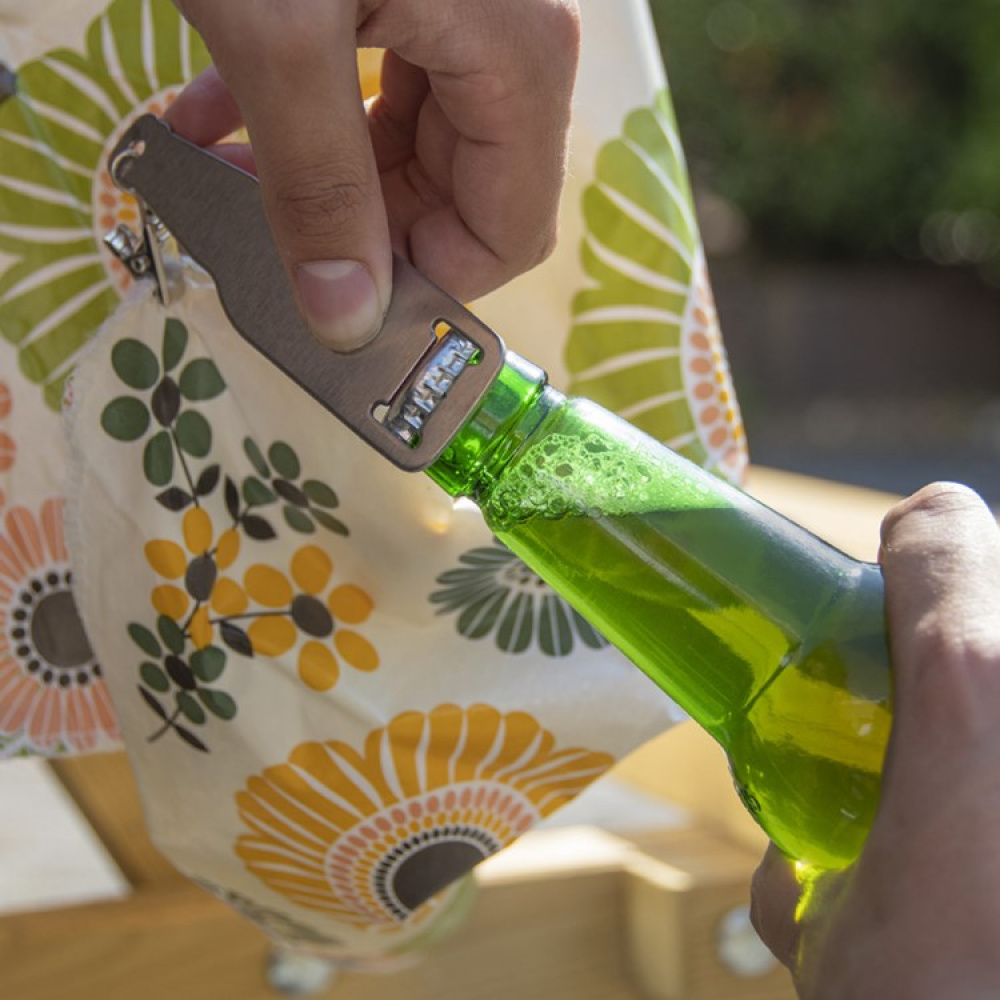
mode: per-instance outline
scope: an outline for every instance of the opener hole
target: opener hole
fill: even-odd
[[[441,343],[448,335],[452,334],[458,337],[471,342],[473,338],[469,337],[452,323],[444,319],[437,319],[432,326],[432,330],[437,343]],[[475,352],[465,363],[469,366],[477,366],[483,359],[483,352],[477,348]]]

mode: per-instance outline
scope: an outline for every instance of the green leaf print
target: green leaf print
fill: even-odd
[[[147,661],[142,663],[140,667],[140,676],[143,682],[150,688],[159,693],[164,693],[170,689],[170,680],[161,668],[157,665]]]
[[[294,450],[287,444],[279,441],[274,443],[269,450],[268,455],[271,464],[280,476],[288,480],[294,480],[299,476],[301,469],[299,460]]]
[[[176,423],[176,431],[177,441],[181,449],[190,456],[197,458],[204,458],[210,453],[212,442],[212,432],[209,423],[201,413],[193,410],[189,410],[180,414]]]
[[[133,397],[118,397],[107,404],[102,413],[101,424],[106,433],[117,440],[125,442],[135,441],[143,436],[148,429],[151,421],[149,410],[143,402]]]
[[[174,454],[173,445],[169,433],[165,430],[161,430],[148,441],[145,447],[143,457],[143,466],[146,479],[153,485],[159,487],[168,485],[172,481],[174,470]]]
[[[523,653],[534,647],[549,657],[563,657],[572,654],[578,640],[590,649],[602,649],[608,645],[607,640],[570,608],[568,604],[507,548],[495,540],[492,547],[469,550],[459,557],[460,567],[443,573],[435,580],[441,588],[430,595],[429,601],[438,607],[438,614],[458,614],[456,628],[460,635],[472,641],[491,637],[501,651],[511,654]]]
[[[179,320],[170,316],[165,322],[164,329],[162,354],[164,371],[169,373],[179,364],[185,352],[188,340],[188,332],[186,326]]]
[[[158,381],[160,373],[159,363],[153,351],[143,343],[137,340],[129,338],[116,343],[111,353],[112,367],[121,380],[132,389],[145,390],[152,388]]]
[[[224,671],[226,664],[226,654],[221,648],[210,646],[196,652],[191,656],[190,665],[193,672],[200,681],[210,683],[218,679]]]
[[[179,691],[176,696],[176,700],[178,708],[188,721],[196,725],[203,725],[206,721],[207,717],[205,711],[193,695],[187,691]]]
[[[237,705],[234,699],[224,691],[200,688],[197,695],[207,710],[217,717],[226,721],[232,720],[237,715]]]
[[[162,649],[158,641],[151,631],[145,627],[139,624],[133,623],[128,626],[128,632],[130,636],[139,648],[148,655],[157,659],[162,656]]]
[[[214,362],[206,358],[200,358],[192,361],[186,366],[180,376],[179,387],[181,395],[188,401],[202,401],[214,399],[224,391],[225,383]]]

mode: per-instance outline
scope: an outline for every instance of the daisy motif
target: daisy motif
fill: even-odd
[[[459,556],[460,566],[438,576],[436,581],[442,587],[430,595],[429,600],[439,607],[439,614],[458,613],[456,626],[459,633],[470,640],[492,637],[498,648],[507,653],[522,653],[535,646],[545,655],[553,657],[568,656],[580,644],[591,649],[602,649],[609,642],[517,556],[495,539],[492,546],[474,549]]]
[[[4,515],[0,532],[0,748],[6,756],[19,751],[46,754],[82,752],[112,745],[118,738],[118,728],[101,668],[94,656],[72,596],[72,573],[62,531],[63,500],[47,500],[36,515],[23,506],[12,507]]]
[[[244,592],[264,610],[255,614],[246,631],[255,654],[279,657],[289,652],[303,636],[307,637],[297,653],[297,671],[302,682],[317,691],[329,691],[338,681],[342,663],[362,672],[373,672],[379,665],[378,652],[370,641],[353,627],[363,624],[375,608],[371,597],[361,588],[352,583],[333,583],[334,564],[328,553],[316,545],[305,545],[292,555],[288,575],[269,565],[259,564],[250,567],[244,577]]]

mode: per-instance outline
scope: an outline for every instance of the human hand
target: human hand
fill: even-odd
[[[963,487],[941,484],[925,488],[893,509],[884,521],[882,553],[894,678],[894,721],[884,773],[881,805],[862,854],[847,871],[819,875],[797,919],[801,891],[791,863],[772,846],[754,878],[752,914],[760,937],[791,970],[802,1000],[959,1000],[1000,996],[1000,616],[1000,530],[980,498]]]
[[[182,92],[165,117],[178,133],[201,146],[216,144],[245,123],[253,149],[228,149],[224,155],[259,174],[264,205],[303,315],[316,336],[333,348],[350,351],[376,335],[391,298],[392,249],[455,297],[466,301],[483,294],[542,261],[554,247],[579,40],[576,0],[309,0],[225,2],[218,0],[176,0],[183,14],[202,36],[216,64]],[[359,92],[356,47],[385,48],[381,93],[366,111]]]

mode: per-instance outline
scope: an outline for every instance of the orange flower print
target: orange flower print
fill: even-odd
[[[118,740],[118,727],[101,669],[91,649],[71,592],[72,576],[62,530],[64,499],[47,499],[37,517],[22,505],[10,508],[3,517],[0,535],[0,757],[25,752],[51,755],[92,750]]]
[[[341,661],[358,671],[371,672],[379,666],[378,653],[369,640],[350,626],[360,625],[368,619],[373,609],[373,601],[364,590],[350,583],[333,584],[334,562],[325,550],[315,545],[305,545],[292,554],[289,576],[270,566],[259,564],[249,567],[244,578],[245,593],[266,611],[256,614],[246,631],[254,653],[274,657],[282,656],[293,648],[301,635],[308,637],[298,651],[297,664],[300,680],[316,691],[329,691],[339,680]]]
[[[466,708],[447,703],[425,713],[410,710],[393,718],[386,727],[372,730],[359,748],[340,741],[302,743],[285,762],[251,777],[235,801],[249,832],[238,839],[234,850],[249,871],[271,889],[297,905],[360,928],[391,930],[405,920],[423,920],[431,911],[430,898],[580,792],[614,763],[611,755],[579,748],[558,749],[554,736],[526,712],[503,713],[484,703]]]
[[[204,508],[196,506],[186,510],[182,524],[183,546],[173,541],[158,538],[145,545],[146,561],[159,576],[170,582],[157,585],[151,592],[151,602],[157,612],[182,625],[197,649],[204,649],[212,642],[213,622],[210,616],[210,607],[229,607],[232,603],[233,582],[218,577],[218,572],[230,567],[240,552],[240,535],[233,527],[216,536],[211,517]],[[241,609],[238,600],[231,610]]]
[[[8,472],[14,464],[17,452],[15,440],[7,431],[0,429],[0,473]],[[12,397],[9,387],[6,382],[0,380],[0,421],[6,420],[12,409]],[[6,492],[0,487],[0,508],[6,503]]]
[[[729,479],[738,482],[742,479],[746,458],[745,432],[725,358],[716,308],[703,261],[699,258],[699,267],[695,275],[688,312],[685,318],[685,335],[682,348],[684,379],[697,432],[708,455],[707,467],[719,469]]]

